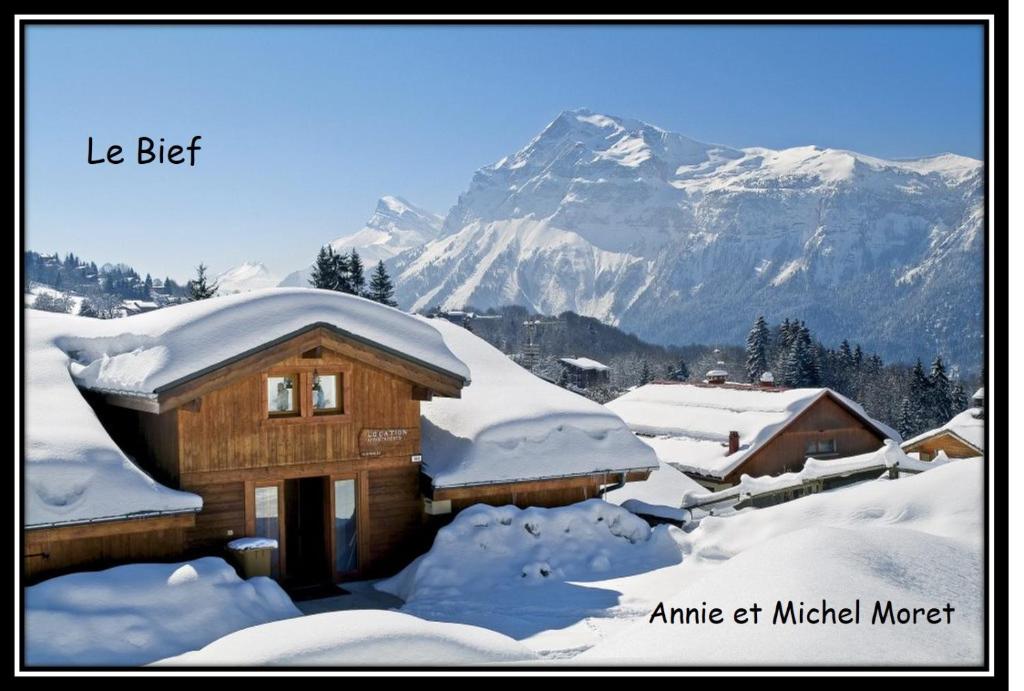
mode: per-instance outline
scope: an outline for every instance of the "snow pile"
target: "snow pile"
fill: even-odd
[[[398,353],[403,357],[452,376],[468,380],[468,368],[450,352],[430,323],[366,299],[333,291],[297,288],[281,289],[273,288],[183,304],[122,319],[88,323],[88,327],[76,324],[59,343],[67,352],[75,352],[80,366],[73,368],[78,383],[89,388],[147,396],[316,324],[326,324],[342,334]]]
[[[685,587],[673,594],[661,594],[638,624],[575,658],[579,664],[790,664],[859,665],[980,664],[983,652],[982,511],[984,487],[981,461],[963,460],[893,482],[865,483],[767,508],[720,518],[708,517],[680,541],[686,556],[679,583]],[[759,624],[738,625],[729,617],[720,625],[669,625],[648,623],[648,617],[660,600],[669,608],[708,605],[728,612],[757,603],[766,610]],[[823,599],[832,607],[852,607],[859,597],[862,611],[860,625],[771,624],[776,601],[819,607]],[[871,624],[875,601],[901,608],[954,606],[950,624]]]
[[[221,559],[209,557],[178,564],[133,564],[96,572],[82,572],[48,580],[25,590],[26,662],[31,665],[123,666],[144,664],[201,647],[229,633],[263,623],[302,615],[280,587],[269,578],[257,577],[243,582],[229,565]]]
[[[643,440],[654,449],[659,459],[688,471],[723,479],[797,416],[820,398],[831,397],[875,428],[884,437],[900,440],[897,432],[868,416],[858,404],[829,389],[811,388],[772,390],[726,386],[657,383],[638,387],[605,405],[623,419],[633,431],[646,436]],[[741,437],[739,451],[730,455],[726,454],[729,431],[737,431]]]
[[[677,563],[680,559],[678,547],[663,527],[651,529],[646,522],[626,510],[598,499],[592,499],[565,507],[520,509],[514,506],[495,507],[479,504],[461,511],[450,524],[439,531],[432,548],[397,575],[378,584],[376,588],[400,597],[412,608],[419,602],[444,599],[517,597],[523,587],[552,586],[556,595],[567,581],[585,581],[609,578]]]
[[[124,320],[104,321],[28,309],[25,313],[26,324],[25,411],[25,527],[68,522],[117,518],[148,513],[195,511],[202,507],[201,497],[193,494],[169,489],[155,482],[135,465],[112,440],[76,387],[68,369],[70,360],[58,345],[68,334],[99,333]]]
[[[622,420],[603,406],[542,380],[513,362],[504,354],[465,329],[439,318],[428,322],[443,335],[445,343],[471,369],[473,384],[462,391],[462,399],[437,399],[422,404],[424,472],[433,479],[434,488],[609,472],[609,483],[618,479],[613,475],[631,469],[656,468],[655,454],[634,436]]]
[[[357,610],[333,612],[269,623],[235,632],[208,645],[202,649],[158,662],[159,666],[417,666],[496,664],[534,660],[537,656],[531,650],[504,635],[482,628],[457,624],[429,622],[400,612],[378,610]]]
[[[947,423],[939,428],[925,432],[904,442],[902,446],[906,448],[944,432],[950,432],[979,451],[983,451],[985,447],[985,422],[982,408],[971,408],[956,415]],[[979,394],[975,394],[976,399]]]

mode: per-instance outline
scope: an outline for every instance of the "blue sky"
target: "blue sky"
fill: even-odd
[[[27,247],[41,251],[70,251],[97,261],[125,261],[144,272],[184,279],[201,260],[216,270],[256,259],[282,275],[307,263],[321,244],[362,227],[381,195],[393,193],[443,215],[467,186],[475,170],[519,149],[563,109],[580,107],[641,119],[705,142],[777,148],[813,144],[897,159],[949,152],[980,158],[983,153],[982,28],[931,26],[796,27],[776,26],[525,27],[509,26],[123,27],[29,27],[26,45]],[[139,135],[185,144],[194,134],[202,135],[196,166],[137,166],[131,158]],[[86,164],[87,137],[98,147],[123,144],[130,160],[119,166]]]

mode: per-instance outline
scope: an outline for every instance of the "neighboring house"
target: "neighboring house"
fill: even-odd
[[[602,363],[592,359],[583,357],[563,358],[559,360],[566,376],[568,383],[579,389],[584,389],[594,386],[608,385],[609,381],[610,368]]]
[[[652,447],[661,461],[676,467],[707,488],[717,490],[737,484],[743,475],[758,476],[777,475],[801,470],[807,458],[832,459],[858,455],[879,449],[887,439],[900,440],[897,432],[868,416],[858,404],[829,389],[823,388],[787,389],[761,385],[658,382],[639,387],[608,403],[607,407],[624,419],[633,431]]]
[[[473,372],[487,392],[488,367],[465,361],[446,344],[449,329],[482,344],[474,335],[450,324],[430,322],[352,295],[300,288],[265,290],[189,303],[122,319],[96,320],[47,313],[28,317],[25,486],[25,565],[30,578],[120,562],[163,560],[203,554],[223,554],[226,543],[242,536],[276,539],[272,575],[293,586],[386,574],[421,554],[444,518],[433,517],[475,502],[557,505],[596,495],[605,485],[645,475],[657,463],[643,444],[610,443],[614,426],[635,443],[622,422],[591,402],[605,417],[601,440],[571,434],[571,425],[541,420],[541,442],[503,438],[473,457],[464,428],[485,418],[489,407],[526,415],[500,398],[501,384],[522,380],[579,399],[517,368],[499,378],[498,387],[470,405],[439,407],[444,397],[457,404]],[[579,448],[577,456],[562,462],[560,437]],[[508,450],[519,447],[535,456],[532,467]],[[532,392],[528,399],[547,399],[547,391]],[[508,418],[495,424],[508,431]]]
[[[921,461],[931,461],[943,453],[950,459],[984,456],[985,433],[984,408],[977,404],[983,403],[983,393],[979,390],[974,399],[977,406],[957,414],[947,423],[941,427],[921,434],[904,442],[901,447],[906,454],[916,453]]]

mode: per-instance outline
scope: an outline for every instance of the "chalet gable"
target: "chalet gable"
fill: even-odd
[[[227,385],[243,377],[250,376],[271,367],[282,360],[300,355],[315,358],[319,351],[328,350],[356,361],[385,371],[413,383],[420,400],[428,400],[433,396],[459,398],[461,389],[469,382],[464,376],[443,369],[414,357],[324,322],[318,322],[255,347],[154,388],[152,392],[126,393],[87,385],[82,387],[101,393],[108,404],[156,414],[193,404],[204,395]]]

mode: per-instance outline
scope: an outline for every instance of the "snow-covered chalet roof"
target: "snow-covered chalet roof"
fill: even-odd
[[[715,386],[674,383],[656,383],[638,387],[605,405],[621,417],[656,453],[660,460],[687,471],[715,478],[724,478],[810,406],[823,397],[829,396],[861,418],[882,436],[899,441],[900,437],[896,431],[868,416],[858,404],[827,388],[771,389],[733,385]],[[740,436],[739,451],[727,456],[728,434],[736,430]]]
[[[68,523],[91,522],[152,514],[197,511],[202,507],[202,499],[194,494],[173,490],[159,484],[139,469],[112,440],[78,390],[69,371],[70,359],[58,344],[69,334],[90,331],[125,319],[106,321],[26,309],[25,410],[24,507],[26,528]]]
[[[902,448],[907,449],[923,441],[944,433],[951,433],[981,453],[985,446],[985,422],[983,417],[979,417],[982,413],[982,408],[970,408],[953,417],[950,421],[941,427],[925,432],[906,441],[902,444]]]
[[[450,351],[432,323],[369,300],[332,291],[274,288],[183,304],[119,319],[105,320],[26,310],[26,527],[116,519],[147,514],[198,510],[202,505],[200,496],[163,487],[140,470],[109,436],[75,386],[152,398],[160,391],[314,325],[327,325],[346,336],[396,353],[422,365],[469,382],[469,368]]]
[[[107,322],[89,322],[89,327],[71,329],[58,343],[65,352],[73,353],[78,364],[72,368],[76,381],[85,388],[130,395],[153,395],[223,365],[244,355],[318,325],[326,326],[342,335],[391,352],[420,365],[468,382],[469,370],[445,345],[440,335],[431,325],[406,313],[363,298],[332,291],[303,288],[272,288],[187,303]]]
[[[560,362],[564,363],[582,370],[591,370],[604,371],[609,369],[609,367],[598,361],[589,358],[581,357],[575,358],[561,358]]]
[[[513,362],[506,355],[467,330],[440,318],[428,322],[443,334],[445,343],[470,369],[473,385],[463,390],[461,399],[436,399],[422,404],[423,471],[432,479],[434,488],[476,485],[657,468],[658,464],[654,453],[634,435],[620,418],[603,406],[543,380]]]

